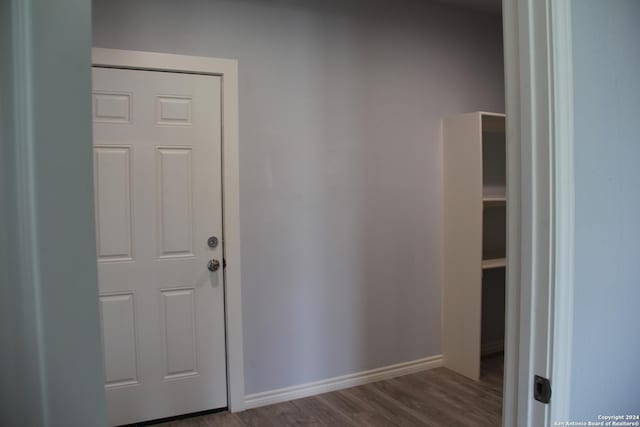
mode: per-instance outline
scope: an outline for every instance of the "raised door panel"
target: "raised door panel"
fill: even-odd
[[[165,379],[177,379],[187,376],[198,374],[197,361],[196,320],[194,288],[162,291],[162,303],[164,333]]]
[[[193,208],[192,181],[193,177],[192,162],[192,148],[176,147],[159,147],[157,151],[157,166],[158,212],[159,238],[157,239],[160,244],[159,253],[160,257],[193,256]]]
[[[138,358],[138,351],[135,316],[134,293],[128,293],[104,295],[100,296],[100,304],[102,335],[104,354],[105,384],[107,388],[127,386],[138,384],[137,362]]]
[[[94,122],[103,123],[130,123],[131,93],[103,92],[94,92],[93,97],[93,116]]]
[[[191,125],[191,120],[192,100],[190,97],[182,96],[157,96],[157,123],[161,125]]]
[[[131,147],[97,146],[94,149],[94,179],[96,203],[97,252],[99,261],[131,260],[133,256],[132,229],[133,228],[131,190],[132,186],[131,177]]]

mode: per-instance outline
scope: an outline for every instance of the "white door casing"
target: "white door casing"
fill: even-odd
[[[223,268],[213,272],[207,269],[207,261],[215,257],[222,264],[221,123],[220,77],[214,76],[105,68],[93,68],[94,161],[98,271],[108,417],[110,424],[124,424],[227,406]],[[213,249],[206,244],[211,235],[221,242]]]
[[[556,421],[566,421],[569,410],[573,291],[573,252],[575,243],[573,229],[573,95],[571,41],[571,0],[503,0],[504,43],[506,88],[508,179],[508,230],[507,307],[503,426],[547,426]],[[548,377],[553,388],[550,405],[535,401],[533,397],[533,375]]]
[[[231,412],[242,411],[245,407],[244,384],[244,369],[242,319],[241,264],[239,205],[239,150],[238,97],[238,64],[237,60],[127,50],[92,48],[92,64],[96,66],[187,73],[216,76],[221,79],[222,103],[222,180],[224,255],[226,266],[224,270],[224,283],[227,366],[227,383],[228,407]]]

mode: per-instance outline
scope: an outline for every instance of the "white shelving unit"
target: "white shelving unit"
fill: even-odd
[[[476,112],[447,118],[443,122],[444,158],[445,251],[443,309],[443,353],[445,366],[475,380],[480,378],[481,355],[489,351],[501,351],[504,339],[504,283],[506,260],[506,177],[505,115],[496,113]]]

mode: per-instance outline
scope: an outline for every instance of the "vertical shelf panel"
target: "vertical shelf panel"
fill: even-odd
[[[481,117],[479,113],[471,113],[446,119],[443,123],[444,150],[444,177],[445,233],[444,250],[445,254],[444,273],[445,282],[443,300],[443,353],[445,366],[470,378],[478,380],[480,375],[481,315],[482,270],[481,266],[482,254],[482,170]]]

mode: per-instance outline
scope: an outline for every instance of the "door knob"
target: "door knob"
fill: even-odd
[[[220,263],[219,261],[215,259],[211,259],[208,263],[207,266],[208,270],[212,272],[213,272],[217,271],[220,267]]]

